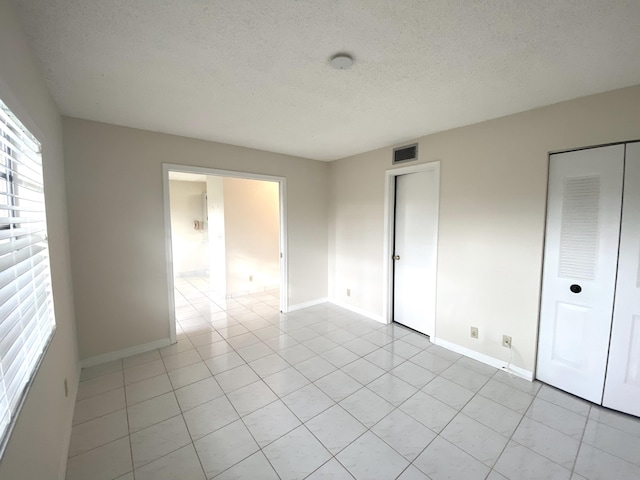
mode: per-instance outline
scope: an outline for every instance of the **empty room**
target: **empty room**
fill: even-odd
[[[617,0],[555,1],[209,0],[196,1],[0,0],[0,480],[229,480],[234,479],[631,480],[640,478],[640,65],[640,2]]]

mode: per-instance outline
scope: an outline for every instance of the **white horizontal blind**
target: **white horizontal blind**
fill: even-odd
[[[40,144],[11,112],[4,103],[0,100],[0,453],[5,444],[11,427],[20,407],[27,388],[38,366],[55,326],[51,286]]]

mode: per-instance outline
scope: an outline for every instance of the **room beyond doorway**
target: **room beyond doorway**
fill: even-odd
[[[170,323],[171,342],[175,342],[176,309],[175,286],[184,281],[206,281],[209,294],[217,299],[229,299],[267,292],[279,295],[279,311],[287,312],[285,178],[255,174],[164,164],[163,169],[165,217],[165,239],[167,254],[167,269],[171,318]]]

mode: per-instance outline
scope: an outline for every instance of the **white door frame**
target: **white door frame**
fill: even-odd
[[[170,317],[170,340],[172,344],[176,342],[176,329],[174,283],[173,260],[171,228],[169,184],[169,171],[224,177],[276,182],[279,184],[280,240],[280,310],[285,314],[288,310],[288,283],[287,240],[286,183],[286,178],[282,177],[219,169],[164,163],[162,165],[165,232],[165,240],[168,292],[168,302]]]
[[[391,260],[394,253],[395,219],[395,177],[401,175],[431,170],[435,172],[437,177],[436,183],[438,202],[439,204],[440,188],[440,161],[437,161],[416,165],[391,169],[385,172],[384,230],[383,255],[383,305],[383,316],[385,323],[390,324],[393,318],[393,263]],[[439,205],[437,207],[438,214],[436,218],[436,236],[438,235],[439,225]],[[434,318],[434,323],[430,328],[434,333],[433,341],[435,337],[436,327]],[[434,278],[437,274],[437,270],[433,272]],[[437,241],[436,243],[436,260],[437,258]],[[434,282],[437,289],[437,282]]]

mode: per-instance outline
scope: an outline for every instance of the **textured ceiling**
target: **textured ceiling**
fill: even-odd
[[[431,133],[594,93],[640,84],[640,0],[603,0],[71,0],[14,0],[25,30],[37,54],[55,101],[64,115],[245,146],[329,161]],[[330,68],[329,57],[336,52],[348,52],[356,58],[352,70],[340,71]]]

